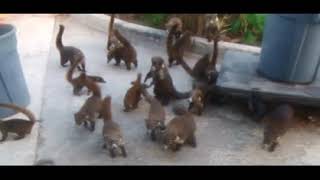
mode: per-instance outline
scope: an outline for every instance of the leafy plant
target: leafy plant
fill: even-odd
[[[163,28],[163,26],[167,19],[168,15],[169,14],[144,14],[140,17],[142,18],[141,20],[151,26],[157,28]]]

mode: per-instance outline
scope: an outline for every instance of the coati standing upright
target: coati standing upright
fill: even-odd
[[[123,136],[120,127],[117,123],[113,121],[112,117],[111,106],[111,98],[110,96],[106,96],[103,100],[102,104],[101,115],[102,118],[104,123],[103,130],[102,135],[103,133],[104,143],[103,148],[108,148],[111,157],[114,158],[116,155],[116,150],[120,150],[124,158],[125,157],[127,156],[126,150],[124,146]]]
[[[178,26],[178,24],[175,24],[170,30],[168,35],[166,44],[167,46],[167,50],[169,66],[170,68],[175,60],[178,65],[183,58],[184,54],[186,48],[191,45],[191,32],[189,31],[184,32],[183,34],[180,38],[175,41],[174,42],[175,34],[176,30]]]
[[[131,82],[132,86],[132,87],[129,88],[125,96],[124,101],[124,107],[125,107],[124,111],[127,112],[131,111],[137,108],[138,106],[138,104],[141,99],[141,93],[142,89],[141,84],[141,73],[138,73],[137,78],[136,80]]]
[[[195,134],[196,128],[196,124],[194,120],[193,116],[191,112],[187,111],[187,109],[181,106],[174,106],[173,110],[175,114],[179,115],[175,117],[167,124],[165,131],[164,129],[162,138],[164,146],[164,149],[169,149],[173,151],[178,151],[181,147],[182,145],[187,144],[188,144],[195,148],[197,145]]]
[[[67,62],[70,61],[71,65],[75,63],[79,59],[81,59],[81,66],[76,67],[81,71],[85,72],[85,57],[82,51],[79,49],[75,47],[71,46],[64,46],[62,42],[62,36],[65,28],[64,25],[59,25],[59,31],[56,38],[56,46],[59,51],[60,55],[60,65],[63,67],[65,67]]]
[[[114,56],[116,59],[116,65],[119,65],[121,59],[125,62],[127,69],[127,70],[131,70],[131,64],[132,62],[135,66],[136,67],[138,66],[137,55],[136,50],[135,49],[127,39],[123,36],[120,33],[116,28],[114,31],[113,29],[113,35],[119,40],[122,45],[123,46],[118,47],[116,46],[113,50],[108,52],[108,59],[107,63],[109,63],[112,59]]]
[[[100,118],[101,116],[100,112],[101,112],[102,101],[101,90],[97,83],[96,83],[90,79],[86,78],[84,82],[86,82],[84,84],[89,90],[93,92],[93,93],[85,102],[78,112],[74,114],[74,118],[77,125],[85,124],[83,126],[91,131],[95,131],[95,121],[97,117],[97,114]],[[90,126],[89,128],[88,124],[89,122]]]
[[[78,77],[74,78],[72,78],[74,71],[77,66],[81,61],[82,63],[82,59],[77,59],[75,63],[71,65],[71,66],[67,72],[66,77],[67,81],[73,86],[73,94],[76,95],[80,95],[80,92],[85,85],[85,81],[87,77],[89,79],[96,82],[105,83],[105,81],[102,77],[96,76],[92,76],[88,75],[87,76],[85,72],[81,72],[81,73]]]
[[[183,24],[181,19],[177,17],[173,17],[171,18],[170,18],[168,22],[165,25],[165,26],[167,30],[167,32],[171,32],[170,31],[173,27],[173,26],[177,25],[177,26],[174,32],[173,33],[175,36],[175,41],[180,38],[180,37],[182,33]]]
[[[163,59],[161,57],[155,56],[156,57],[152,57],[151,62],[152,60],[152,65],[150,70],[146,76],[144,82],[148,81],[146,80],[152,77],[152,81],[148,87],[154,85],[154,93],[156,98],[160,101],[162,105],[168,105],[170,100],[170,99],[174,98],[175,99],[182,99],[189,98],[191,94],[191,92],[181,92],[177,91],[173,84],[172,78],[171,77],[165,64]]]
[[[2,134],[2,139],[0,140],[1,142],[6,140],[8,136],[8,133],[14,133],[18,135],[15,139],[16,140],[18,140],[24,138],[26,135],[31,133],[34,123],[35,125],[36,119],[33,113],[25,108],[21,107],[18,106],[14,104],[10,104],[0,103],[0,107],[9,108],[22,113],[28,117],[29,119],[30,120],[26,120],[18,118],[7,120],[6,121],[0,120],[0,130]]]
[[[155,98],[150,95],[147,90],[147,86],[143,84],[142,93],[145,99],[150,105],[149,109],[148,116],[149,117],[145,118],[145,124],[147,129],[147,133],[150,134],[151,140],[154,141],[157,139],[161,131],[165,129],[165,117],[166,115],[165,110],[161,103]]]
[[[262,148],[267,150],[272,153],[279,144],[279,140],[281,136],[282,137],[293,124],[294,120],[294,110],[290,105],[286,104],[282,104],[277,107],[272,111],[268,113],[263,117],[262,121],[264,124],[264,133],[263,146]]]

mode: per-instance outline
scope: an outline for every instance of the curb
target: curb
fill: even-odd
[[[127,33],[134,33],[138,35],[144,36],[155,41],[159,43],[165,43],[166,38],[167,34],[165,30],[162,30],[149,27],[127,22],[119,19],[115,19],[114,24],[115,27]],[[78,22],[96,30],[107,33],[110,16],[102,14],[71,14],[71,17]],[[252,46],[234,43],[219,41],[219,50],[223,52],[227,50],[247,52],[252,54],[259,55],[262,48],[256,46]],[[206,39],[198,37],[193,37],[191,49],[192,52],[200,54],[204,54],[209,52],[209,49],[211,52],[212,43],[208,43]]]

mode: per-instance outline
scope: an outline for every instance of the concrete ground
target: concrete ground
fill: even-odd
[[[195,117],[197,128],[196,136],[198,144],[197,149],[186,146],[176,153],[164,152],[159,145],[150,141],[147,137],[143,119],[147,116],[148,104],[143,100],[139,103],[139,108],[129,113],[122,112],[123,106],[123,97],[130,86],[130,82],[135,79],[138,71],[145,75],[150,67],[150,60],[152,56],[161,56],[167,60],[164,44],[157,44],[147,38],[125,34],[138,50],[139,67],[128,72],[123,64],[119,67],[114,66],[114,60],[107,65],[104,49],[106,45],[106,34],[91,29],[67,17],[61,17],[56,19],[54,27],[53,37],[56,36],[58,24],[63,23],[66,27],[63,41],[65,45],[73,45],[83,50],[86,56],[88,73],[103,76],[108,83],[101,85],[103,95],[112,95],[112,110],[114,120],[119,123],[124,134],[128,154],[127,158],[118,157],[114,159],[110,158],[108,152],[102,149],[102,122],[98,121],[95,132],[91,133],[82,127],[76,126],[72,116],[83,104],[87,96],[76,97],[72,95],[72,89],[65,79],[67,68],[60,67],[58,52],[52,40],[48,60],[43,59],[41,65],[25,66],[25,74],[28,82],[37,82],[36,77],[43,83],[44,94],[35,90],[42,85],[34,83],[29,84],[32,94],[32,104],[41,105],[41,123],[36,156],[32,150],[34,160],[51,160],[58,165],[263,165],[320,164],[319,152],[320,148],[319,137],[319,129],[313,126],[301,127],[294,128],[284,136],[278,149],[272,153],[268,153],[260,148],[262,137],[262,126],[252,121],[235,105],[209,106],[201,117]],[[174,66],[170,72],[177,90],[184,91],[191,89],[191,79],[181,67]],[[25,139],[15,142],[18,146],[9,145],[12,141],[1,144],[0,148],[5,149],[7,154],[13,150],[23,154],[26,148],[21,145],[27,144],[29,140],[34,138],[34,134]],[[188,63],[193,64],[202,55],[192,54],[187,54],[186,59]],[[16,156],[17,164],[32,164],[31,161],[25,161]],[[167,122],[173,118],[170,105],[167,109]],[[1,164],[13,164],[8,161],[2,161],[5,154],[0,157]],[[42,101],[35,100],[38,96],[42,96]],[[40,71],[46,71],[46,75],[37,73]],[[174,103],[186,103],[185,99]],[[42,27],[45,22],[40,23],[33,21]],[[26,64],[27,58],[22,58],[22,62]],[[50,44],[40,45],[42,49]],[[30,149],[35,150],[35,146],[27,149],[31,153]],[[37,39],[40,32],[35,33]],[[45,17],[42,21],[49,21]],[[35,72],[38,76],[32,76]],[[32,133],[37,134],[37,130]]]

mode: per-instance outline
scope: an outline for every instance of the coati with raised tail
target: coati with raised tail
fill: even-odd
[[[90,130],[90,131],[94,131],[95,129],[95,121],[97,117],[101,117],[100,111],[101,112],[102,101],[101,90],[97,83],[91,80],[92,79],[85,78],[84,84],[92,93],[92,95],[88,98],[80,109],[79,111],[74,114],[74,117],[76,124],[80,126],[80,125],[84,124],[84,127]]]
[[[141,80],[142,74],[140,73],[138,73],[137,78],[136,80],[131,82],[132,86],[133,87],[130,87],[126,93],[124,100],[124,112],[128,112],[133,110],[137,108],[138,106],[138,104],[141,99],[141,93],[142,89],[141,84]]]
[[[87,76],[85,72],[81,72],[81,73],[78,77],[74,78],[72,78],[74,71],[77,66],[82,60],[83,59],[78,59],[69,69],[66,75],[66,78],[69,83],[73,86],[73,94],[76,95],[80,95],[80,92],[85,85],[85,82],[86,78],[87,78],[93,81],[101,83],[105,83],[105,81],[102,77],[96,76],[92,76],[88,75]],[[88,92],[89,94],[89,91]]]
[[[71,65],[75,64],[78,59],[81,59],[81,64],[77,68],[81,71],[85,72],[85,57],[82,51],[79,49],[75,47],[71,46],[64,46],[62,42],[62,36],[65,28],[64,25],[59,24],[59,31],[56,38],[56,46],[59,51],[60,55],[60,65],[63,67],[67,66],[65,65],[69,60]]]
[[[172,107],[174,112],[177,116],[172,119],[167,125],[165,131],[164,129],[162,137],[164,148],[165,150],[169,149],[173,151],[178,151],[184,144],[188,144],[193,147],[195,148],[197,145],[196,136],[195,138],[196,125],[192,113],[188,111],[185,107],[176,105],[176,106]]]
[[[146,83],[147,79],[152,78],[152,81],[148,87],[150,87],[154,84],[154,93],[156,98],[160,101],[162,105],[168,105],[170,100],[170,99],[174,98],[175,99],[182,99],[189,98],[191,94],[191,92],[190,91],[186,92],[181,92],[177,91],[173,84],[172,78],[171,77],[165,64],[163,59],[159,56],[155,56],[151,58],[152,63],[151,68],[149,72],[147,74],[144,81]]]
[[[116,46],[112,47],[114,48],[108,52],[108,59],[107,63],[109,63],[114,57],[116,60],[116,64],[114,65],[119,65],[121,60],[121,59],[125,62],[127,70],[131,70],[131,64],[132,62],[135,66],[136,67],[138,66],[137,55],[136,50],[135,49],[127,39],[123,36],[120,33],[117,29],[114,29],[112,34],[119,40],[122,45],[120,47]]]
[[[35,123],[37,121],[33,113],[27,109],[14,104],[10,104],[0,103],[0,107],[12,109],[18,112],[20,112],[27,116],[30,119],[28,120],[18,118],[7,120],[6,121],[0,120],[0,130],[2,134],[2,139],[0,140],[1,142],[6,140],[8,136],[8,133],[13,133],[17,134],[17,137],[14,139],[17,140],[24,138],[27,134],[30,134]]]
[[[142,92],[142,93],[145,99],[150,105],[149,109],[148,116],[149,117],[145,118],[145,124],[147,129],[147,133],[150,134],[150,137],[152,141],[154,141],[158,138],[161,131],[165,129],[165,117],[166,115],[165,110],[161,103],[155,98],[150,95],[147,90],[147,86],[144,84],[143,83]]]
[[[274,110],[269,113],[268,113],[263,117],[262,121],[264,124],[264,136],[263,141],[262,148],[267,150],[272,153],[279,144],[279,139],[287,132],[289,128],[291,128],[294,122],[294,115],[295,113],[293,108],[288,104],[283,104],[278,106],[274,109]]]
[[[111,105],[111,96],[107,96],[103,99],[101,112],[101,116],[103,119],[104,124],[103,126],[103,130],[102,135],[103,133],[104,143],[103,148],[108,149],[111,157],[114,158],[116,155],[116,151],[120,149],[122,156],[125,157],[127,156],[126,150],[124,146],[123,136],[120,127],[118,123],[114,122],[112,118]]]
[[[176,23],[170,30],[168,35],[166,45],[167,43],[167,50],[169,67],[171,67],[174,61],[176,61],[176,64],[179,64],[182,59],[183,59],[184,53],[187,47],[189,47],[191,44],[191,32],[189,31],[184,32],[182,36],[178,39],[175,42],[174,39],[176,30],[178,26]]]
[[[177,26],[174,32],[173,33],[175,37],[175,41],[180,38],[180,37],[182,33],[183,24],[181,19],[177,17],[173,17],[171,18],[170,18],[168,22],[165,25],[167,32],[171,32],[170,31],[173,27],[174,26],[176,25]]]

